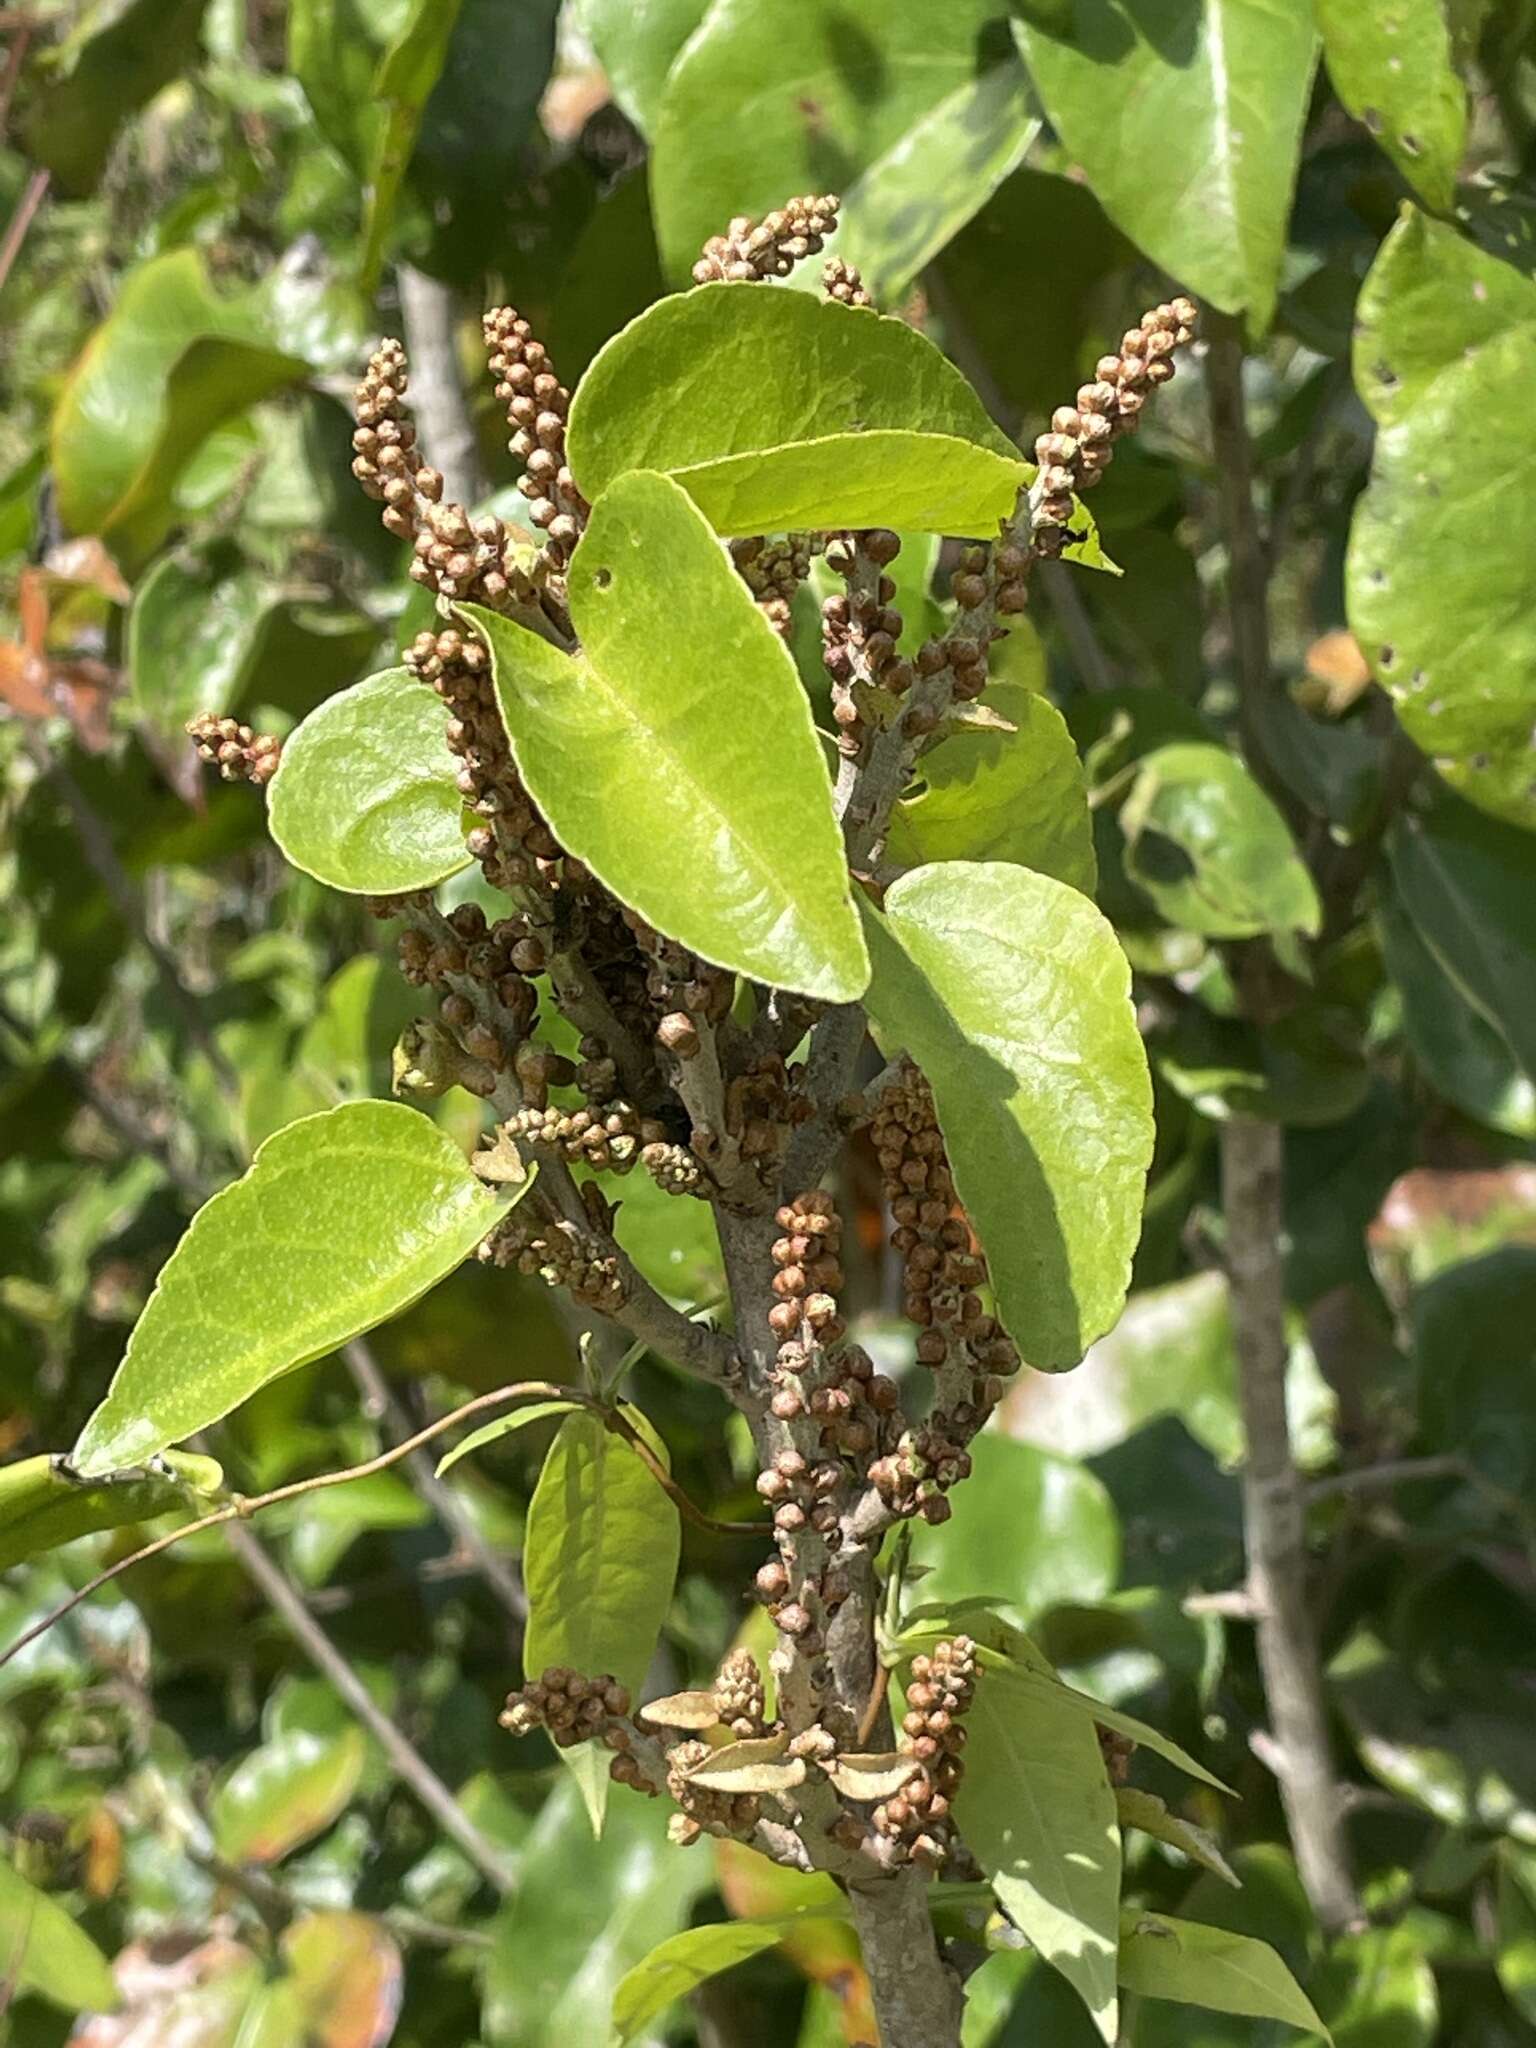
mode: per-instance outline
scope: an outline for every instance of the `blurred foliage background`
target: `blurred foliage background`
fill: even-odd
[[[685,274],[702,236],[802,189],[837,189],[880,303],[930,326],[1009,424],[1036,427],[1161,281],[1042,118],[998,4],[855,0],[460,0],[31,0],[3,11],[0,288],[0,1453],[12,1460],[73,1440],[191,1209],[289,1119],[390,1085],[390,1051],[416,1006],[364,910],[287,869],[265,839],[259,796],[200,777],[183,725],[209,709],[279,733],[337,688],[389,663],[425,607],[349,474],[348,391],[373,336],[402,330],[458,437],[449,485],[520,515],[476,326],[485,304],[515,302],[572,385],[605,339]],[[1326,935],[1311,988],[1269,1029],[1244,1021],[1221,954],[1136,856],[1118,807],[1136,760],[1166,740],[1226,735],[1235,717],[1217,492],[1198,359],[1120,458],[1094,509],[1124,577],[1054,581],[1015,678],[1064,708],[1094,787],[1102,899],[1130,950],[1158,1085],[1159,1146],[1130,1311],[1076,1375],[1015,1390],[947,1529],[918,1537],[937,1589],[987,1582],[1075,1681],[1161,1725],[1241,1789],[1240,1805],[1147,1779],[1220,1836],[1241,1892],[1141,1839],[1136,1877],[1147,1901],[1273,1940],[1348,2048],[1515,2048],[1536,2042],[1536,1489],[1536,1050],[1531,1037],[1536,841],[1432,789],[1429,830],[1379,866],[1367,916]],[[263,1520],[259,1540],[318,1625],[468,1816],[496,1875],[451,1842],[217,1531],[140,1570],[0,1670],[0,1964],[12,1956],[1,2033],[20,2048],[275,2048],[528,2048],[603,2040],[612,1985],[661,1936],[690,1922],[794,1902],[784,1872],[667,1843],[658,1806],[620,1798],[599,1847],[547,1748],[501,1737],[494,1717],[520,1670],[516,1553],[546,1423],[431,1488],[399,1469]],[[1348,361],[1356,295],[1407,190],[1402,168],[1316,75],[1273,327],[1246,367],[1273,567],[1274,663],[1292,686],[1274,752],[1317,831],[1346,845],[1380,761],[1383,701],[1345,624],[1344,549],[1374,440]],[[1288,1854],[1272,1778],[1248,1740],[1265,1719],[1249,1629],[1201,1602],[1241,1579],[1238,1409],[1213,1138],[1235,1104],[1285,1121],[1293,1424],[1314,1488],[1315,1610],[1371,1928],[1326,1958]],[[368,1343],[279,1381],[219,1429],[214,1449],[246,1490],[350,1462],[483,1386],[575,1372],[577,1332],[538,1285],[472,1265]],[[1458,7],[1472,111],[1458,229],[1528,274],[1536,97],[1529,0]],[[852,1939],[781,1948],[718,1980],[646,2035],[709,2048],[826,2047],[870,2034]],[[722,1516],[751,1512],[752,1452],[716,1394],[644,1360],[639,1388],[689,1494]],[[742,1546],[690,1529],[656,1683],[700,1683],[746,1621]],[[706,1212],[634,1177],[620,1231],[648,1275],[691,1304],[721,1284]],[[1062,1986],[1001,1955],[972,2006],[973,2048],[1095,2038]],[[856,1333],[898,1375],[911,1361],[883,1251],[874,1163],[849,1196]],[[0,1594],[3,1641],[138,1538],[119,1530],[11,1571]],[[1134,2048],[1270,2048],[1284,2028],[1146,2005],[1126,2022]],[[89,2021],[105,1958],[115,1958],[121,2011]],[[454,1092],[437,1112],[468,1143],[482,1109]]]

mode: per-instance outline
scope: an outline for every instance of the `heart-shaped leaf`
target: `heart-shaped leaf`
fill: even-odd
[[[1130,969],[1109,925],[1080,892],[1047,876],[1000,863],[942,863],[912,871],[889,890],[884,915],[865,913],[874,970],[867,1007],[889,1050],[907,1049],[929,1078],[959,1192],[987,1254],[1000,1314],[1030,1364],[1048,1371],[1076,1364],[1091,1341],[1113,1325],[1123,1305],[1153,1142],[1150,1078],[1130,1001]]]
[[[558,838],[622,899],[665,934],[727,969],[832,1001],[850,1001],[863,992],[869,972],[820,744],[791,658],[684,490],[664,476],[636,472],[620,479],[596,505],[568,573],[569,601],[583,651],[568,658],[532,632],[476,607],[463,607],[491,648],[499,700],[520,773]]]
[[[1383,244],[1360,295],[1354,346],[1355,383],[1378,423],[1372,478],[1354,513],[1346,571],[1349,619],[1377,679],[1392,694],[1405,729],[1453,786],[1479,806],[1526,827],[1536,826],[1536,775],[1531,740],[1536,684],[1536,553],[1528,543],[1536,524],[1536,427],[1524,396],[1536,331],[1536,282],[1447,227],[1410,210]]]
[[[441,701],[404,668],[383,671],[333,696],[309,715],[288,739],[269,791],[269,823],[274,839],[292,864],[334,888],[354,893],[388,895],[429,887],[470,865],[462,828],[463,802],[457,786],[455,763],[444,738],[445,714]]]
[[[80,1474],[93,1478],[143,1461],[222,1417],[267,1383],[401,1312],[455,1268],[494,1225],[504,1206],[478,1182],[457,1146],[425,1116],[401,1105],[357,1101],[301,1120],[279,1131],[259,1148],[247,1173],[204,1204],[162,1270],[105,1399],[88,1420],[70,1460]]]

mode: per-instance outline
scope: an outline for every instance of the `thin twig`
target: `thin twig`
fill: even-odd
[[[454,288],[403,262],[396,272],[411,375],[411,393],[426,450],[443,476],[446,497],[472,509],[486,493],[477,440],[460,370],[457,341],[460,306]]]
[[[1444,1479],[1468,1480],[1472,1475],[1468,1460],[1460,1454],[1451,1454],[1394,1460],[1326,1476],[1309,1484],[1305,1490],[1308,1505],[1331,1498],[1394,1490],[1397,1486]]]
[[[1281,1248],[1283,1151],[1279,1125],[1236,1116],[1221,1126],[1222,1189],[1246,1451],[1242,1471],[1247,1587],[1256,1618],[1258,1655],[1276,1748],[1276,1771],[1303,1885],[1322,1925],[1332,1931],[1355,1924],[1361,1913],[1349,1863],[1329,1739],[1318,1652],[1307,1607],[1304,1490],[1291,1453],[1285,1391],[1288,1357]]]
[[[45,169],[33,173],[23,191],[0,244],[0,288],[3,288],[51,182],[51,173]]]
[[[500,1893],[508,1892],[514,1880],[513,1868],[467,1816],[453,1794],[389,1717],[381,1710],[351,1664],[310,1613],[300,1593],[250,1529],[236,1523],[227,1528],[228,1539],[240,1563],[315,1666],[384,1751],[394,1771],[478,1871]]]
[[[629,1420],[595,1397],[551,1381],[527,1381],[483,1393],[427,1425],[407,1439],[354,1466],[297,1480],[256,1496],[236,1496],[222,1506],[158,1538],[100,1572],[21,1635],[0,1656],[0,1668],[89,1597],[132,1568],[206,1530],[242,1521],[281,1503],[378,1473],[404,1460],[457,1425],[495,1407],[530,1398],[555,1398],[600,1414],[606,1426],[632,1446],[677,1507],[692,1522],[711,1533],[761,1537],[772,1532],[767,1522],[740,1523],[717,1520],[697,1508]]]
[[[527,1598],[516,1569],[487,1543],[460,1496],[438,1476],[433,1460],[419,1449],[408,1452],[404,1461],[418,1491],[453,1538],[457,1548],[483,1578],[511,1620],[519,1640],[528,1614]],[[367,1344],[360,1337],[342,1346],[344,1359],[365,1400],[398,1443],[410,1435],[412,1425]]]

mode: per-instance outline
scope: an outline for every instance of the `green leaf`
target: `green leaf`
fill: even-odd
[[[594,1414],[583,1411],[566,1417],[546,1459],[528,1511],[523,1567],[529,1607],[523,1666],[531,1673],[562,1665],[590,1677],[608,1673],[635,1693],[645,1675],[670,1603],[680,1554],[678,1511],[634,1450]],[[596,1770],[579,1768],[579,1779],[596,1832],[601,1829],[608,1785],[606,1752],[598,1751]],[[580,1767],[591,1763],[591,1744],[560,1753]]]
[[[831,1001],[852,1001],[867,984],[868,972],[823,756],[792,660],[685,492],[665,477],[639,472],[622,478],[596,505],[569,569],[569,602],[583,651],[568,659],[528,630],[474,607],[464,607],[491,647],[500,704],[521,775],[559,840],[619,896],[665,934],[725,968]]]
[[[1229,938],[1293,931],[1316,935],[1322,915],[1316,889],[1281,814],[1237,758],[1217,745],[1191,741],[1164,746],[1145,756],[1119,817],[1126,841],[1126,870],[1171,923],[1207,936]]]
[[[1003,10],[992,0],[906,0],[896,9],[875,0],[775,0],[716,0],[669,72],[654,129],[651,180],[659,236],[668,271],[681,283],[705,241],[737,213],[761,215],[795,194],[835,189],[846,193],[950,99],[997,67],[1000,37],[985,33]],[[943,181],[953,195],[966,189],[971,172],[956,166]]]
[[[257,292],[225,298],[213,292],[196,251],[183,248],[152,259],[129,273],[106,320],[97,328],[71,372],[53,417],[51,452],[60,517],[71,531],[101,535],[129,573],[152,553],[179,516],[172,492],[186,463],[207,435],[228,416],[307,374],[307,364],[273,346],[269,313]]]
[[[291,0],[287,10],[288,67],[301,86],[318,125],[331,147],[342,157],[360,182],[364,179],[383,115],[372,89],[382,51],[402,16],[401,0]]]
[[[1016,30],[1047,115],[1109,215],[1153,261],[1224,312],[1246,312],[1255,333],[1266,328],[1272,315],[1317,47],[1309,0],[1169,0],[1154,9],[1128,0],[1024,0]]]
[[[1011,53],[991,69],[961,81],[920,115],[896,143],[845,186],[835,250],[859,268],[869,290],[878,303],[891,303],[950,242],[1019,163],[1041,128],[1031,109],[1025,70]]]
[[[351,1727],[329,1738],[298,1730],[277,1737],[241,1758],[213,1790],[211,1815],[217,1852],[230,1863],[273,1864],[330,1826],[347,1808],[360,1782],[368,1749],[362,1729]]]
[[[1105,2042],[1114,2043],[1117,2034],[1116,1947],[1122,1848],[1114,1803],[1096,1730],[1069,1702],[992,1684],[989,1672],[980,1681],[967,1720],[966,1769],[954,1806],[963,1837],[991,1879],[999,1901],[1035,1949],[1078,1990]]]
[[[1455,68],[1453,41],[1442,0],[1379,0],[1372,7],[1361,7],[1348,0],[1318,0],[1318,19],[1328,71],[1336,93],[1350,113],[1363,123],[1425,203],[1437,212],[1448,213],[1454,204],[1457,176],[1466,147],[1468,120],[1467,91]]]
[[[662,1942],[621,1980],[614,1995],[612,2016],[617,2048],[641,2038],[652,2020],[704,1982],[767,1949],[777,1946],[786,1934],[821,1916],[814,1908],[807,1912],[793,1913],[766,1920],[718,1923],[687,1929]]]
[[[122,2002],[110,1966],[101,1951],[63,1906],[27,1882],[7,1861],[0,1861],[0,1982],[38,1994],[70,2014],[114,2011]]]
[[[1098,878],[1083,769],[1066,723],[1051,701],[1021,683],[993,682],[986,703],[1017,730],[983,730],[957,733],[923,756],[919,768],[926,789],[898,804],[886,844],[890,859],[902,864],[965,860],[1014,862],[1065,882],[1091,898]]]
[[[1503,1037],[1526,1076],[1536,1081],[1536,838],[1440,792],[1423,813],[1403,816],[1388,838],[1392,878],[1399,899],[1433,957],[1463,997]]]
[[[382,671],[332,697],[308,716],[286,742],[268,794],[270,831],[289,862],[330,886],[351,893],[388,895],[427,888],[470,865],[462,827],[463,806],[454,759],[445,741],[446,713],[440,700],[404,668]]]
[[[933,344],[903,322],[862,309],[750,284],[720,283],[664,300],[644,312],[601,350],[582,381],[572,406],[568,438],[570,464],[582,490],[593,499],[626,470],[648,469],[674,475],[721,534],[736,535],[804,528],[885,525],[913,531],[991,534],[1031,474],[964,379]]]
[[[51,171],[60,196],[82,197],[97,184],[123,121],[196,61],[199,30],[208,0],[100,0],[86,10],[61,45],[33,59],[37,87],[23,125],[27,154]]]
[[[1440,1095],[1478,1121],[1516,1137],[1536,1138],[1536,1084],[1523,1072],[1500,1028],[1465,997],[1438,959],[1393,888],[1383,887],[1377,899],[1377,917],[1384,963],[1401,1008],[1404,1036],[1427,1078]]]
[[[940,1528],[914,1526],[910,1556],[926,1570],[920,1592],[925,1605],[984,1595],[999,1613],[1023,1627],[1049,1607],[1063,1601],[1093,1602],[1114,1589],[1119,1569],[1119,1530],[1113,1506],[1100,1481],[1079,1463],[990,1431],[971,1444],[972,1477],[950,1495],[953,1517]]]
[[[1119,1981],[1124,1989],[1147,1996],[1255,2018],[1273,2019],[1332,2038],[1285,1963],[1269,1944],[1224,1930],[1153,1913],[1132,1910],[1122,1916],[1119,1955]]]
[[[685,1922],[694,1898],[713,1887],[715,1865],[707,1844],[678,1849],[667,1840],[667,1802],[622,1793],[616,1798],[601,1842],[590,1833],[574,1784],[560,1783],[545,1797],[520,1856],[527,1875],[489,1927],[496,1945],[485,1959],[483,2036],[487,2044],[516,2044],[516,2048],[596,2048],[610,2039],[611,2008],[616,1988],[626,1973]]]
[[[1127,1786],[1116,1788],[1115,1795],[1117,1817],[1122,1828],[1132,1827],[1178,1849],[1186,1856],[1234,1887],[1240,1887],[1241,1881],[1232,1869],[1209,1831],[1171,1811],[1162,1799],[1144,1790]]]
[[[166,1453],[156,1469],[144,1475],[89,1484],[76,1480],[62,1461],[46,1454],[0,1467],[0,1571],[92,1532],[125,1526],[198,1505],[194,1496],[215,1494],[223,1484],[223,1472],[213,1460],[196,1454]]]
[[[523,1406],[476,1429],[454,1446],[437,1464],[437,1476],[441,1477],[464,1458],[479,1451],[488,1445],[537,1421],[543,1420],[553,1415],[570,1413],[578,1407],[578,1403],[560,1399],[545,1399]]]
[[[229,546],[170,554],[154,566],[136,589],[128,624],[129,684],[135,711],[146,726],[165,744],[184,747],[186,722],[202,713],[235,711],[253,672],[265,619],[278,595],[265,573]]]
[[[580,0],[577,14],[606,77],[615,100],[645,136],[652,133],[670,67],[707,12],[710,0]]]
[[[1530,737],[1536,689],[1536,558],[1525,540],[1536,525],[1536,429],[1524,396],[1536,329],[1536,281],[1411,209],[1384,242],[1360,295],[1354,343],[1354,380],[1378,424],[1371,482],[1354,511],[1346,570],[1348,617],[1378,680],[1392,695],[1405,730],[1460,793],[1491,813],[1536,827],[1536,778],[1532,775]]]
[[[1495,1964],[1500,1984],[1509,2000],[1528,2022],[1536,2025],[1536,1852],[1503,1842],[1499,1850],[1497,1885],[1497,1936]]]
[[[370,299],[377,288],[396,199],[429,98],[442,72],[462,0],[411,0],[405,21],[381,58],[373,84],[373,96],[384,111],[370,155],[359,283]]]
[[[997,863],[942,863],[906,874],[887,894],[885,917],[865,911],[874,971],[867,1007],[890,1052],[905,1046],[931,1082],[960,1196],[985,1248],[1001,1316],[1031,1366],[1054,1371],[1077,1363],[1089,1343],[1115,1323],[1124,1301],[1153,1141],[1150,1080],[1130,1001],[1130,970],[1109,925],[1079,892],[1051,878]]]
[[[245,1175],[205,1203],[162,1270],[106,1397],[87,1422],[71,1458],[80,1474],[93,1478],[142,1461],[224,1416],[269,1381],[330,1351],[411,1305],[463,1260],[494,1225],[504,1206],[478,1183],[459,1149],[427,1118],[401,1105],[359,1101],[300,1120],[263,1143]]]

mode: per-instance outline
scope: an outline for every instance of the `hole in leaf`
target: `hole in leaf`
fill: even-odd
[[[1395,649],[1391,644],[1384,645],[1379,649],[1378,664],[1383,669],[1389,669],[1394,665],[1396,657]]]
[[[607,590],[612,584],[612,570],[605,566],[595,568],[593,575],[593,582],[595,587],[600,590]]]

